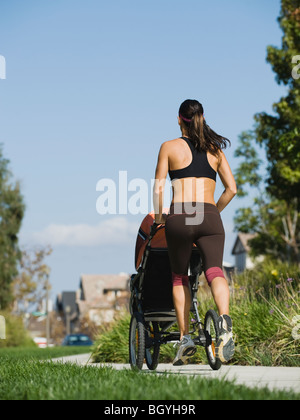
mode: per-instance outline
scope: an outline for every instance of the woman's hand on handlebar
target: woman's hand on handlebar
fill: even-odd
[[[155,224],[159,225],[164,224],[166,223],[167,215],[165,214],[160,215],[162,216],[157,215],[155,219]]]

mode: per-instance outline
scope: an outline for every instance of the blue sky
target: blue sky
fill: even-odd
[[[97,182],[103,178],[118,179],[119,171],[128,171],[128,179],[142,178],[149,182],[153,178],[158,151],[162,142],[180,136],[177,120],[178,106],[187,98],[198,99],[204,105],[207,122],[214,130],[231,139],[232,147],[225,153],[234,171],[239,162],[233,157],[239,133],[252,127],[254,113],[263,111],[272,112],[272,105],[283,94],[283,88],[277,86],[271,68],[266,62],[266,48],[269,44],[280,45],[282,33],[277,22],[280,10],[280,0],[216,0],[212,1],[196,0],[111,1],[91,0],[80,1],[0,0],[0,54],[6,58],[6,80],[0,80],[0,143],[4,143],[4,154],[11,162],[11,169],[16,179],[20,180],[27,208],[20,236],[22,246],[29,246],[50,243],[55,251],[47,261],[52,271],[53,295],[63,290],[72,290],[78,288],[80,274],[132,272],[136,230],[144,216],[101,216],[96,212]],[[235,199],[222,215],[227,235],[225,261],[233,262],[231,251],[236,234],[232,232],[234,212],[246,202]],[[218,179],[216,201],[223,190]]]

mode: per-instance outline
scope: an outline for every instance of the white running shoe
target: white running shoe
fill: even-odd
[[[176,356],[173,363],[174,366],[181,366],[185,364],[186,364],[188,358],[192,356],[196,353],[197,349],[190,335],[187,335],[182,338],[182,340],[176,345],[180,347],[179,348]]]
[[[233,357],[235,352],[235,346],[233,338],[232,326],[232,322],[231,318],[227,315],[223,315],[218,318],[218,324],[220,335],[218,340],[216,344],[216,356],[222,363],[226,363],[230,361]]]

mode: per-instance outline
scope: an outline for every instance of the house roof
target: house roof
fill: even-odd
[[[129,279],[129,274],[120,274],[118,275],[81,275],[80,286],[82,293],[81,302],[83,301],[87,303],[90,308],[110,308],[111,306],[106,297],[103,291],[128,291]]]
[[[256,236],[256,234],[244,233],[239,232],[237,237],[232,251],[232,255],[235,255],[247,252],[247,254],[250,250],[250,246],[249,248],[248,242]]]
[[[63,292],[57,296],[57,306],[59,310],[65,312],[68,307],[70,308],[70,313],[76,312],[76,292],[74,291],[65,291]]]

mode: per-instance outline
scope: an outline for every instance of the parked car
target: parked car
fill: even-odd
[[[62,346],[89,346],[93,345],[93,342],[89,336],[82,334],[72,334],[66,336],[63,341]]]
[[[47,348],[47,339],[43,337],[35,337],[33,340],[38,347],[41,348]]]

